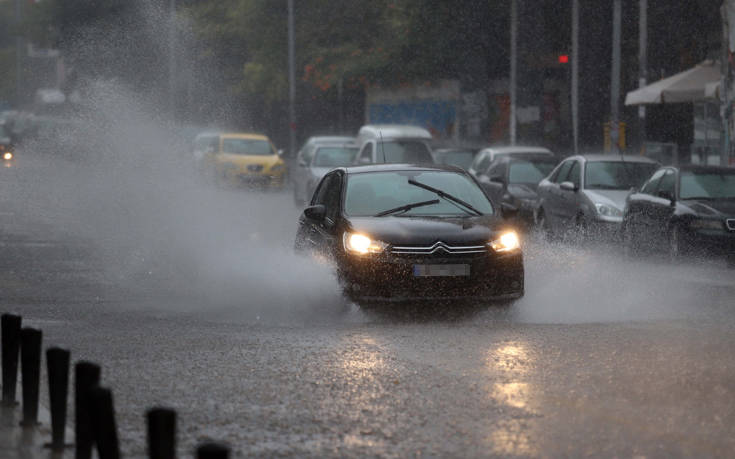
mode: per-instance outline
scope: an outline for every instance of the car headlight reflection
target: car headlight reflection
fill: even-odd
[[[3,158],[6,160],[12,160],[13,158],[13,154],[10,152],[6,152],[3,154]]]
[[[724,229],[723,222],[719,220],[703,219],[695,219],[690,222],[689,226],[693,229],[703,229],[720,230]]]
[[[343,237],[343,242],[345,250],[350,253],[362,255],[373,253],[380,253],[384,251],[386,247],[386,244],[380,241],[373,240],[367,236],[362,234],[344,232]]]
[[[611,217],[623,217],[623,212],[619,209],[613,206],[607,204],[599,203],[595,203],[595,208],[597,212],[600,216]]]
[[[496,252],[508,252],[516,250],[520,248],[520,239],[515,231],[507,231],[509,232],[502,233],[498,239],[491,241],[488,245]]]

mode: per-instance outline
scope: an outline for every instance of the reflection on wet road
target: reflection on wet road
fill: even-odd
[[[133,199],[118,196],[121,178],[110,193],[107,182],[74,167],[40,165],[15,169],[0,182],[0,309],[21,312],[29,325],[43,327],[45,343],[71,347],[74,358],[102,362],[105,382],[114,390],[125,452],[130,458],[145,455],[143,412],[152,405],[171,405],[180,412],[180,456],[188,456],[194,444],[206,438],[225,440],[241,455],[482,457],[487,456],[730,456],[735,448],[735,272],[716,263],[692,262],[673,267],[660,260],[627,261],[611,247],[577,247],[526,241],[527,295],[512,307],[428,305],[366,311],[341,299],[329,270],[293,256],[290,251],[297,213],[287,193],[254,193],[237,190],[173,185],[180,193],[157,194],[141,181]]]

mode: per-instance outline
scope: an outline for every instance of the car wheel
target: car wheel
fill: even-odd
[[[669,257],[670,261],[674,262],[678,262],[682,259],[683,251],[682,238],[682,234],[681,227],[677,225],[673,225],[670,229],[668,238],[669,244]]]

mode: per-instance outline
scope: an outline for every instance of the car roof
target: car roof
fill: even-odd
[[[495,154],[527,153],[532,153],[553,154],[550,150],[544,147],[532,146],[501,146],[497,147],[488,147],[481,149],[484,151],[489,151]]]
[[[355,138],[352,136],[312,136],[307,139],[306,144],[321,143],[344,143],[354,141]]]
[[[657,164],[657,161],[647,157],[639,155],[628,155],[606,154],[583,154],[575,156],[575,158],[580,158],[586,161],[591,162],[603,161],[610,162],[631,162],[646,163]]]
[[[358,145],[353,142],[350,141],[346,142],[336,142],[318,143],[313,145],[315,151],[325,148],[332,148],[336,147],[351,148],[357,149]]]
[[[463,169],[455,166],[439,164],[431,165],[426,164],[422,165],[402,163],[382,163],[376,164],[355,166],[351,166],[336,168],[342,170],[348,174],[366,173],[375,172],[408,171],[428,171],[451,172],[458,172],[466,175],[466,171]]]
[[[219,135],[223,138],[237,138],[242,139],[263,140],[270,140],[267,136],[261,134],[253,133],[222,133]]]
[[[369,124],[361,127],[358,133],[358,137],[363,138],[417,138],[429,140],[433,138],[432,137],[428,130],[422,127],[410,125],[386,124]]]
[[[557,163],[561,161],[558,157],[552,155],[538,154],[528,154],[521,157],[517,156],[501,156],[494,160],[494,163],[500,163],[523,162],[540,161],[553,163]]]
[[[475,154],[479,151],[475,148],[468,148],[455,147],[451,148],[445,148],[435,149],[432,151],[436,154],[459,153],[464,153],[469,152]]]
[[[680,170],[684,171],[688,171],[702,173],[708,173],[706,172],[715,173],[735,173],[735,168],[728,166],[702,165],[689,164],[678,166]]]

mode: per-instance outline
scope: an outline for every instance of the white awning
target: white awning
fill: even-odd
[[[717,90],[714,84],[718,85],[721,79],[720,66],[717,61],[707,60],[690,69],[633,91],[627,93],[625,105],[659,104],[670,103],[696,102],[716,99]]]

